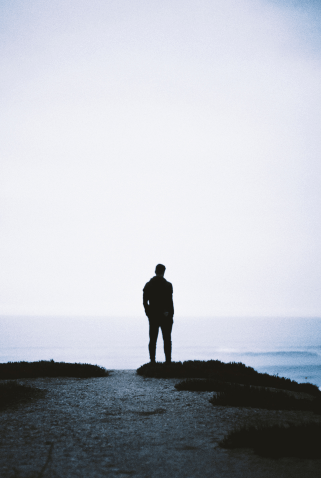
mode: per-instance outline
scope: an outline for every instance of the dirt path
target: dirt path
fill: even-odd
[[[213,393],[177,392],[174,388],[177,379],[164,380],[146,379],[136,375],[135,371],[122,371],[116,370],[107,378],[83,379],[46,379],[22,380],[18,381],[49,390],[46,398],[0,413],[0,478],[109,477],[195,477],[298,478],[316,478],[320,472],[321,460],[306,460],[291,458],[276,460],[257,457],[249,450],[225,450],[218,447],[218,441],[235,425],[259,420],[292,421],[301,421],[313,419],[313,415],[306,412],[269,411],[220,407],[213,407],[208,401]]]

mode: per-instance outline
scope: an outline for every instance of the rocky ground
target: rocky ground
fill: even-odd
[[[214,393],[176,391],[174,385],[179,379],[154,379],[137,376],[134,370],[122,371],[116,370],[107,378],[78,379],[62,378],[19,380],[20,382],[49,390],[46,397],[0,412],[0,478],[99,477],[188,477],[217,477],[276,478],[317,477],[321,467],[321,460],[307,460],[295,458],[270,459],[258,457],[248,449],[226,450],[219,447],[218,442],[231,429],[237,425],[261,421],[276,422],[297,422],[321,419],[308,412],[272,411],[211,406],[209,399]]]

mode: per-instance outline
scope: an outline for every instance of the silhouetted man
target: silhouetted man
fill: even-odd
[[[161,264],[158,264],[155,269],[155,276],[148,282],[146,284],[143,290],[143,303],[146,314],[149,320],[149,347],[150,361],[155,364],[156,344],[159,330],[159,326],[161,328],[163,337],[166,362],[171,363],[171,333],[172,329],[174,312],[173,299],[173,288],[171,283],[164,278],[165,266]]]

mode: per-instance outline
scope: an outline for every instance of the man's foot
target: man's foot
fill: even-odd
[[[150,362],[151,364],[155,364],[156,363],[155,359],[150,359]]]

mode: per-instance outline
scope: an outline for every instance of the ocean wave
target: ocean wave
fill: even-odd
[[[317,357],[321,355],[317,352],[303,351],[278,351],[272,352],[246,352],[240,353],[240,354],[248,356],[285,356],[289,357],[291,356],[296,357],[300,356],[301,357],[306,356]]]

